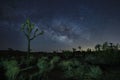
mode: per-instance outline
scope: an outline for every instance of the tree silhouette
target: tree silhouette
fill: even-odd
[[[74,48],[72,48],[73,52],[76,52],[76,49]]]
[[[44,32],[43,31],[39,32],[38,33],[39,29],[35,27],[35,23],[34,25],[30,20],[31,19],[27,19],[25,23],[23,25],[22,23],[21,29],[25,35],[27,39],[28,43],[28,55],[29,57],[30,50],[30,46],[31,40],[35,39],[36,37],[43,34]]]
[[[104,42],[102,46],[102,48],[103,50],[107,50],[108,48],[108,42]]]
[[[114,49],[114,47],[113,43],[108,43],[110,44],[109,49],[112,50]]]
[[[81,51],[81,46],[78,46],[79,51]]]
[[[120,44],[117,43],[114,47],[115,50],[119,50]]]
[[[100,51],[101,49],[101,45],[99,44],[98,43],[95,47],[96,51]]]
[[[87,52],[91,52],[91,49],[89,48],[87,48]]]

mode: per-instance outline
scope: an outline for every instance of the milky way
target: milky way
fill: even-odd
[[[33,41],[32,42],[31,46],[33,51],[49,51],[65,49],[70,49],[74,47],[77,48],[78,46],[82,46],[84,48],[90,47],[94,47],[95,44],[100,43],[107,41],[118,43],[120,42],[120,39],[118,34],[120,34],[120,8],[119,1],[115,0],[19,0],[5,0],[0,2],[0,46],[1,44],[0,49],[4,49],[11,48],[21,50],[26,50],[27,44],[27,43],[26,39],[24,35],[20,30],[21,24],[25,22],[26,18],[30,18],[33,23],[41,30],[45,30],[45,34],[37,38]]]

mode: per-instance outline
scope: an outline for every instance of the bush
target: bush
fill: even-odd
[[[97,80],[101,80],[102,76],[102,70],[97,66],[94,66],[90,67],[90,70],[87,75],[91,78]]]
[[[72,58],[73,53],[70,51],[69,51],[65,50],[67,51],[63,51],[63,53],[66,59],[70,58],[71,56]]]
[[[86,69],[84,65],[80,65],[82,64],[78,61],[76,60],[68,60],[66,61],[62,61],[60,64],[61,67],[64,73],[64,77],[68,79],[72,79],[79,80],[84,78],[85,72],[86,70],[84,69]]]
[[[85,61],[91,64],[105,64],[105,59],[103,57],[96,55],[98,56],[92,55],[88,55],[87,57],[86,55]]]
[[[3,61],[3,67],[4,67],[6,71],[5,75],[6,75],[7,78],[8,76],[8,80],[15,80],[17,76],[20,71],[20,67],[19,69],[17,62],[18,61],[12,60],[8,61]]]
[[[55,63],[58,63],[60,59],[60,57],[56,56],[55,57],[54,56],[50,62],[50,68],[52,69],[56,66],[58,65]]]
[[[41,74],[47,72],[49,69],[49,64],[47,60],[49,59],[47,57],[43,57],[39,59],[37,63],[38,69],[39,67],[39,73]]]

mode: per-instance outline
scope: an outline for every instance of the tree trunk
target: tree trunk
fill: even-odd
[[[28,39],[28,51],[27,56],[29,59],[30,49],[30,39]]]

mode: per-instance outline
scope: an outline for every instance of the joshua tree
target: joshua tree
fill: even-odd
[[[87,52],[91,52],[91,49],[89,48],[88,47]]]
[[[108,42],[104,42],[102,46],[102,48],[103,50],[107,50],[108,48]]]
[[[76,52],[76,49],[74,48],[72,48],[73,52]]]
[[[81,46],[78,46],[79,51],[81,51]]]
[[[113,50],[114,46],[113,43],[108,43],[111,45],[109,46],[111,50],[112,48]]]
[[[115,50],[119,50],[120,44],[117,43],[114,47]]]
[[[43,34],[44,32],[43,31],[39,32],[38,33],[38,28],[36,28],[34,24],[29,20],[31,19],[27,19],[25,23],[23,25],[22,23],[21,29],[24,33],[28,41],[28,55],[29,57],[30,50],[30,46],[31,40],[35,39],[36,37]]]
[[[98,43],[95,47],[96,51],[100,51],[101,45],[99,44]]]

